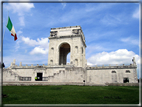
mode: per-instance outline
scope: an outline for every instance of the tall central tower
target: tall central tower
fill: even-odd
[[[66,65],[67,63],[67,56],[69,52],[70,54],[70,63],[75,65],[77,67],[85,67],[85,66],[87,62],[85,56],[85,50],[86,48],[85,39],[84,35],[80,26],[72,26],[68,27],[54,28],[51,28],[49,40],[49,46],[48,61],[48,65]]]

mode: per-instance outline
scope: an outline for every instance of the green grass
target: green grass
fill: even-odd
[[[2,99],[3,104],[138,104],[139,102],[139,87],[137,86],[3,86],[3,94],[7,94],[9,96],[7,97]]]

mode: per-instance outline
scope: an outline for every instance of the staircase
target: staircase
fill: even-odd
[[[54,75],[48,76],[48,82],[61,82],[60,78],[63,77],[64,77],[65,73],[65,70],[61,70],[57,73],[52,74]]]
[[[20,76],[16,73],[14,72],[10,69],[3,69],[3,82],[8,81],[19,81],[19,78],[22,76]]]
[[[52,74],[54,75],[48,76],[48,82],[83,82],[83,81],[85,78],[85,70],[83,68],[79,67],[66,67],[65,70],[61,70],[57,73]]]

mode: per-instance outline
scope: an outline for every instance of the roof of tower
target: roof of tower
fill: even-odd
[[[79,25],[77,26],[73,26],[63,27],[55,28],[51,28],[51,30],[61,29],[72,28],[80,28],[81,30],[81,26]]]
[[[77,25],[79,26],[75,26],[63,27],[55,28],[51,28],[49,40],[50,39],[62,38],[71,37],[81,37],[82,41],[86,48],[85,39],[85,37],[83,32],[81,26]]]

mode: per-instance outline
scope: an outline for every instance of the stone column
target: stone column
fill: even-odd
[[[22,66],[22,62],[20,62],[20,66]]]
[[[16,61],[15,58],[13,62],[15,65]]]

